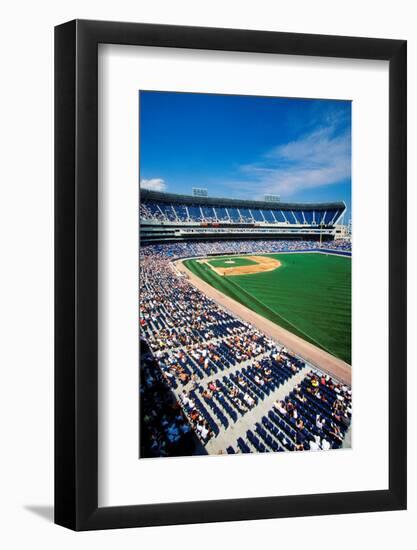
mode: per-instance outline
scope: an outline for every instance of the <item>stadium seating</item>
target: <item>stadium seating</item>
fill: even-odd
[[[233,224],[252,224],[268,226],[280,225],[301,226],[333,226],[342,215],[347,207],[343,203],[311,204],[310,205],[293,203],[267,203],[262,201],[234,200],[196,197],[148,191],[143,189],[141,195],[140,214],[142,221],[153,221],[178,224],[222,223]]]
[[[155,220],[167,222],[215,222],[272,224],[319,225],[333,225],[343,212],[342,208],[337,209],[333,208],[326,210],[325,208],[315,210],[297,207],[287,208],[251,208],[231,206],[227,207],[219,206],[209,206],[196,202],[191,205],[184,205],[171,202],[142,201],[140,211],[142,220]]]
[[[289,252],[295,252],[325,250],[341,253],[351,253],[351,244],[350,240],[340,240],[334,241],[329,241],[325,243],[320,247],[318,241],[308,240],[229,240],[210,242],[185,242],[153,244],[149,246],[143,246],[141,252],[144,257],[150,255],[167,259],[175,259],[200,256],[204,257],[214,254],[247,254]]]

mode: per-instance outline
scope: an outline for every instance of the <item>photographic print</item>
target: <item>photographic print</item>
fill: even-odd
[[[140,188],[139,313],[139,458],[277,452],[333,451],[350,448],[352,435],[351,340],[351,258],[352,254],[351,167],[351,101],[336,100],[266,97],[154,91],[139,91],[139,183]]]

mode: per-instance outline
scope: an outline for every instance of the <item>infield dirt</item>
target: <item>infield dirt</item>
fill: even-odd
[[[220,267],[211,265],[209,259],[198,260],[199,263],[205,263],[218,274],[222,276],[227,275],[234,276],[238,275],[253,274],[275,270],[281,266],[281,262],[275,258],[263,256],[245,256],[246,259],[254,261],[255,263],[251,265],[223,267]]]

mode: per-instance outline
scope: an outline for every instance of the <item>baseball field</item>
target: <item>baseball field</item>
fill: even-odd
[[[234,256],[210,258],[202,260],[188,260],[183,263],[194,274],[218,290],[280,326],[333,355],[351,364],[351,258],[319,253],[284,253],[258,256]]]

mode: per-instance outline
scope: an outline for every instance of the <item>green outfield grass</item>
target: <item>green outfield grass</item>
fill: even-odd
[[[269,255],[279,260],[282,265],[275,270],[263,273],[224,277],[216,274],[208,265],[198,263],[194,260],[185,261],[185,265],[194,273],[214,287],[270,320],[347,362],[351,364],[351,259],[346,257],[313,253],[299,253],[295,254],[277,254]]]
[[[208,263],[214,267],[238,267],[243,266],[252,265],[256,264],[256,262],[247,258],[237,257],[225,257],[220,259],[211,260],[210,259]]]

